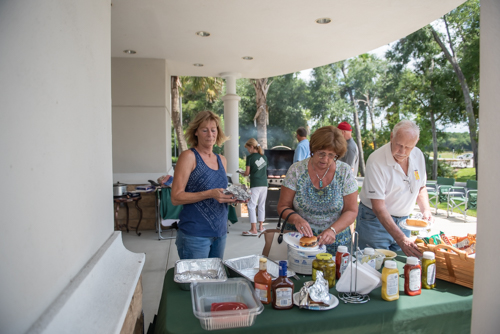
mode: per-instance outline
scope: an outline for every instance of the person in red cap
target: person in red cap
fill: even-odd
[[[352,128],[349,123],[344,121],[338,124],[337,128],[342,131],[342,133],[347,142],[347,151],[345,155],[341,158],[339,160],[346,163],[350,165],[355,177],[357,176],[359,163],[359,155],[358,148],[356,144],[352,138]]]

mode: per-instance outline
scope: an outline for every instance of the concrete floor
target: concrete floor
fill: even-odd
[[[167,270],[173,267],[179,258],[177,252],[174,239],[158,240],[158,234],[153,230],[143,230],[141,237],[132,232],[122,234],[125,247],[134,253],[146,253],[146,262],[144,266],[142,275],[143,281],[143,304],[145,333],[158,310],[163,284],[164,276]],[[250,228],[248,217],[240,217],[239,222],[230,226],[225,252],[224,259],[228,259],[255,254],[261,254],[264,246],[264,238],[241,236],[242,232]],[[468,233],[476,233],[477,220],[473,217],[468,217],[468,223],[464,222],[463,215],[454,214],[454,216],[447,219],[445,211],[439,210],[435,218],[435,223],[431,232],[435,234],[441,231],[448,235],[464,236]],[[162,237],[175,236],[175,230],[163,230]],[[272,220],[264,224],[266,228],[275,228],[278,220]]]

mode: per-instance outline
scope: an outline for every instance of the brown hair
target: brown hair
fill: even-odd
[[[315,131],[311,136],[310,141],[310,150],[312,156],[316,151],[323,150],[332,150],[336,152],[339,158],[344,156],[347,150],[347,143],[340,130],[333,126],[324,126]]]
[[[307,131],[304,127],[300,127],[296,130],[296,134],[300,136],[301,137],[307,137]]]
[[[252,138],[251,138],[246,142],[245,147],[253,148],[257,150],[260,155],[264,155],[264,153],[262,147],[258,143],[256,139]]]
[[[194,120],[190,123],[186,133],[187,140],[187,144],[191,147],[198,147],[198,139],[195,134],[201,124],[206,121],[215,121],[217,128],[217,132],[216,145],[221,146],[226,140],[230,139],[224,133],[220,125],[221,122],[219,117],[211,111],[205,110],[207,111],[202,111],[197,114]]]

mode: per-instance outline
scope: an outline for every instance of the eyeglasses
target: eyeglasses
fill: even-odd
[[[403,178],[403,181],[407,183],[411,194],[412,192],[413,194],[413,189],[411,183],[411,182],[408,176],[407,176]]]
[[[328,157],[328,159],[332,160],[337,161],[339,155],[334,154],[330,153],[328,154],[324,152],[318,152],[316,155],[321,159]]]

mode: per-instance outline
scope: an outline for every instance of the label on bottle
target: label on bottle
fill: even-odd
[[[369,265],[374,269],[376,269],[376,259],[374,258],[375,259],[370,259],[367,261],[368,265]]]
[[[256,291],[259,298],[262,302],[268,302],[268,285],[257,283],[255,283],[255,291]]]
[[[282,307],[284,307],[292,305],[292,288],[278,288],[275,290],[276,294],[276,305]]]
[[[341,275],[342,275],[346,268],[347,268],[349,256],[345,256],[341,258],[341,263],[339,271]]]
[[[434,285],[435,281],[435,263],[428,265],[427,270],[427,285]]]
[[[399,290],[399,284],[398,286],[399,281],[399,277],[398,273],[395,273],[387,275],[387,289],[386,287],[387,294],[388,296],[392,296],[398,294]]]
[[[419,268],[415,269],[410,270],[409,277],[409,290],[412,291],[416,291],[420,290],[421,286],[421,269]]]

